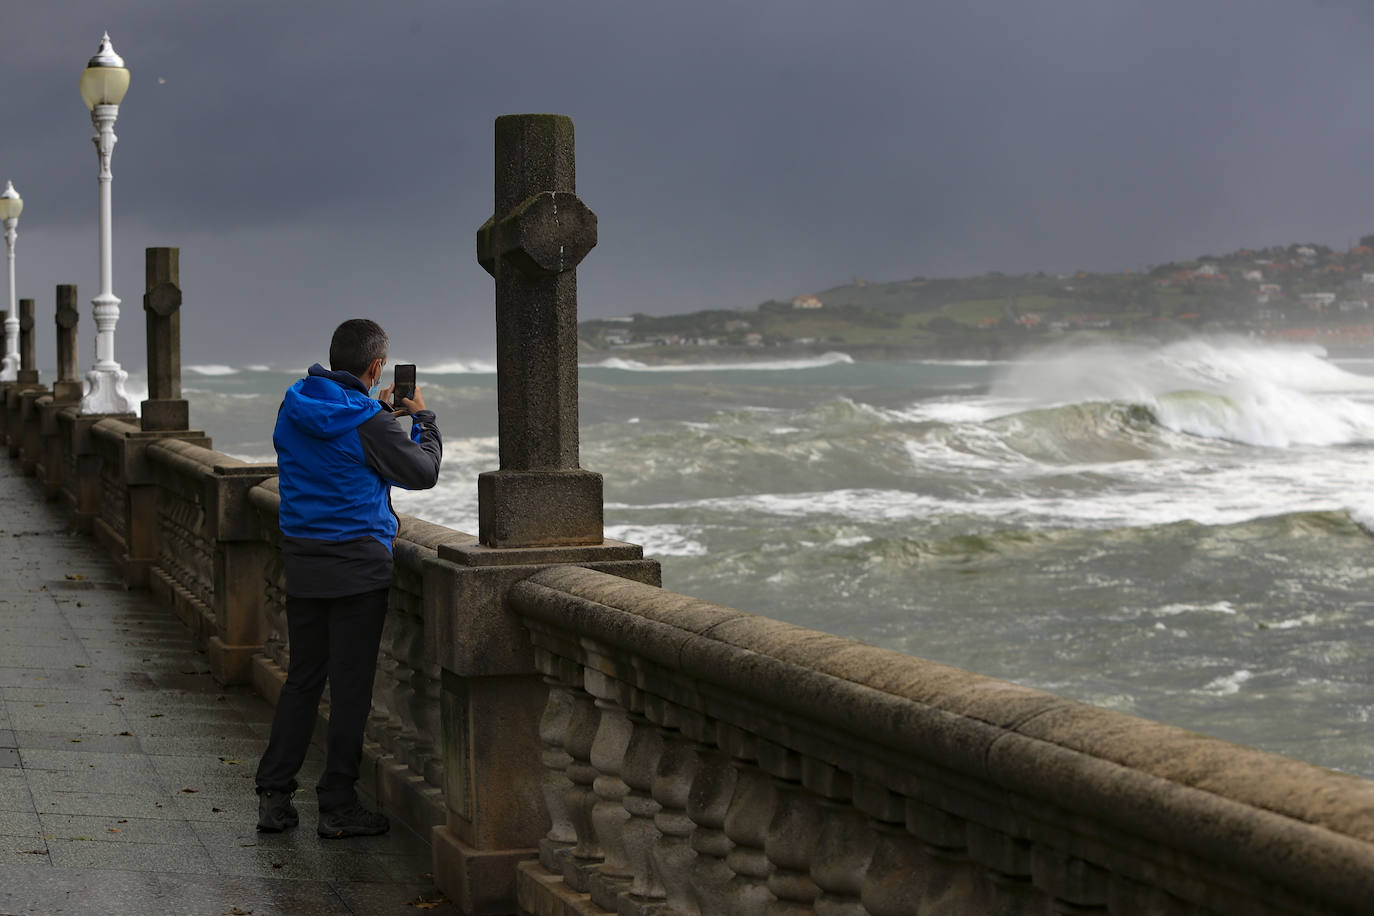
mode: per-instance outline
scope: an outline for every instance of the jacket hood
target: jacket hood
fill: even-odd
[[[316,363],[309,368],[307,377],[296,382],[287,390],[282,407],[282,416],[305,434],[317,439],[331,439],[357,427],[381,410],[382,404],[370,397],[362,382],[349,372],[329,370]]]

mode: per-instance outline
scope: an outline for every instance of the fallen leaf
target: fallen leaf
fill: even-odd
[[[281,869],[285,867],[287,863],[283,862],[278,863],[272,863],[271,867],[274,869]]]
[[[127,819],[120,819],[116,822],[122,824],[127,823]]]
[[[72,738],[74,739],[69,739],[71,743],[82,743],[82,739],[78,738]]]
[[[122,833],[122,830],[115,828],[108,828],[107,831],[109,833],[113,833],[115,834]]]
[[[124,731],[120,733],[119,732],[119,736],[132,736],[134,735],[130,732],[128,731]]]
[[[242,764],[242,760],[236,759],[221,757],[219,759],[221,763],[227,766],[237,766]]]
[[[198,793],[198,789],[188,788],[184,788],[180,791],[187,794],[193,794]]]
[[[408,906],[424,910],[434,909],[440,906],[443,900],[427,901],[421,896],[414,901],[408,902]]]
[[[73,573],[71,574],[66,574],[65,578],[68,580],[73,580],[77,581],[86,579],[84,575],[79,573]]]
[[[213,812],[211,813],[223,813],[222,809],[221,809],[217,807],[212,807],[211,811]]]
[[[164,717],[164,714],[158,713],[154,714],[149,714],[148,718],[157,718]]]
[[[86,668],[87,666],[83,664],[77,664],[73,666],[76,668]]]

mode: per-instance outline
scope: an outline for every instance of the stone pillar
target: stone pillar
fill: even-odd
[[[660,567],[636,545],[603,540],[602,476],[578,467],[577,351],[575,267],[596,243],[596,217],[575,195],[572,121],[558,115],[515,115],[496,119],[495,213],[477,233],[478,260],[496,280],[496,300],[500,469],[479,475],[479,538],[442,543],[424,571],[426,645],[443,671],[441,697],[446,823],[432,829],[435,881],[464,914],[516,913],[517,864],[534,856],[550,822],[542,804],[543,763],[539,729],[547,695],[527,632],[505,601],[511,585],[550,565],[572,563],[654,584],[660,582]]]
[[[16,344],[20,352],[16,367],[16,380],[7,386],[5,401],[7,453],[13,458],[21,458],[25,474],[33,474],[36,463],[32,454],[26,457],[22,455],[26,441],[31,437],[25,425],[27,418],[37,425],[37,414],[33,409],[33,402],[41,393],[33,352],[34,300],[22,298],[17,304],[19,332]]]
[[[496,280],[498,396],[500,419],[500,470],[479,475],[479,539],[484,546],[499,547],[599,544],[602,540],[602,477],[578,467],[578,410],[576,266],[597,242],[597,217],[575,195],[574,129],[570,117],[554,115],[511,115],[497,118],[495,130],[495,213],[477,232],[478,260]]]
[[[145,255],[146,291],[143,300],[146,315],[148,384],[149,396],[141,405],[142,426],[143,430],[186,430],[190,424],[188,402],[181,397],[180,319],[179,310],[182,303],[182,293],[179,283],[179,247],[146,248]]]
[[[53,384],[53,398],[55,403],[79,402],[83,393],[83,386],[78,374],[78,345],[77,326],[80,314],[77,304],[77,286],[68,284],[56,285],[56,303],[55,316],[56,338],[57,377]]]
[[[43,448],[39,469],[46,498],[52,500],[57,498],[63,487],[68,462],[58,414],[67,408],[78,404],[83,394],[83,387],[77,372],[77,325],[79,318],[76,285],[56,285],[55,327],[56,340],[57,377],[54,381],[50,398],[39,407]]]
[[[20,353],[21,359],[18,380],[21,384],[35,385],[40,381],[35,356],[34,323],[34,299],[19,299],[20,321]]]
[[[207,521],[214,544],[213,599],[216,633],[209,639],[208,652],[213,675],[222,684],[251,684],[253,655],[263,652],[263,635],[260,624],[264,617],[263,569],[269,565],[273,550],[265,541],[258,516],[249,503],[248,493],[253,487],[277,473],[276,465],[225,464],[214,466],[207,494]]]

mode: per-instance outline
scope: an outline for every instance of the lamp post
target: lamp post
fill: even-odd
[[[8,182],[5,190],[0,193],[0,219],[3,223],[7,250],[8,272],[8,312],[4,323],[5,345],[5,354],[3,358],[3,367],[0,371],[0,381],[17,381],[20,366],[19,337],[20,323],[16,299],[15,270],[15,243],[17,239],[17,225],[19,216],[23,208],[23,200],[14,188],[12,182]]]
[[[114,333],[118,317],[120,300],[112,292],[111,194],[111,156],[117,139],[113,130],[118,114],[118,107],[128,88],[130,76],[122,58],[116,54],[106,32],[95,56],[90,59],[80,78],[80,93],[91,113],[99,164],[99,247],[100,291],[92,300],[94,318],[97,328],[94,365],[87,375],[88,389],[80,404],[80,413],[132,413],[133,403],[123,389],[127,374],[114,359]]]

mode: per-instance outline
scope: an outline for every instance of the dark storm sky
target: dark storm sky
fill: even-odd
[[[80,284],[83,369],[92,358],[89,301],[96,291],[96,161],[76,79],[106,28],[134,75],[118,121],[114,161],[115,291],[124,301],[116,354],[128,367],[142,366],[142,248],[181,246],[185,361],[302,366],[321,356],[330,328],[345,317],[373,315],[391,331],[394,356],[430,361],[490,354],[492,283],[473,257],[473,234],[492,208],[492,119],[505,112],[550,111],[572,115],[578,131],[579,194],[600,217],[600,243],[578,271],[583,317],[741,306],[835,286],[856,275],[878,280],[997,271],[1114,269],[1297,239],[1343,246],[1374,227],[1374,6],[1367,3],[1048,0],[1041,2],[481,2],[408,0],[62,3],[10,0],[1,66],[0,179],[11,178],[26,200],[18,244],[19,294],[39,300],[40,363],[51,366],[53,284]]]

